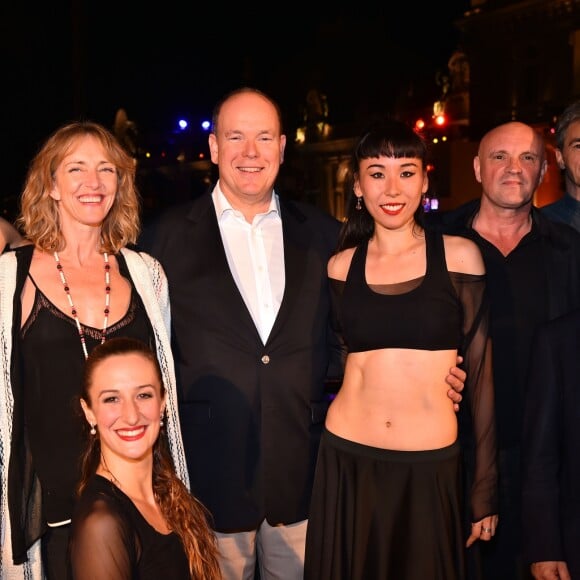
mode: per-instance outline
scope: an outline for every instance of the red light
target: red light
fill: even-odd
[[[445,125],[447,120],[444,114],[440,114],[435,117],[435,124],[439,126],[441,126]]]
[[[415,126],[416,130],[420,131],[421,130],[425,127],[425,123],[423,119],[418,119],[415,124]]]

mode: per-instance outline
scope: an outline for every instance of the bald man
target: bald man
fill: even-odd
[[[580,234],[568,225],[550,221],[532,205],[533,197],[543,178],[547,167],[543,137],[530,126],[520,122],[509,122],[496,127],[483,136],[473,163],[475,178],[481,185],[481,197],[454,210],[438,215],[438,225],[445,233],[462,235],[475,241],[481,249],[487,271],[487,286],[491,302],[491,332],[493,355],[500,487],[499,523],[495,539],[484,546],[474,546],[469,549],[469,579],[515,580],[530,577],[528,562],[524,562],[521,544],[522,529],[521,518],[522,483],[520,462],[525,384],[534,332],[538,325],[580,306]],[[468,449],[472,442],[464,441]]]

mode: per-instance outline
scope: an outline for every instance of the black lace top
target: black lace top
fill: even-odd
[[[21,364],[26,432],[30,445],[33,464],[41,484],[43,496],[43,516],[48,523],[62,523],[71,518],[75,490],[79,474],[79,459],[84,445],[82,427],[84,419],[78,400],[84,355],[75,321],[53,305],[37,287],[31,313],[21,330]],[[123,335],[138,338],[154,346],[154,340],[149,321],[138,293],[133,287],[129,308],[124,317],[107,330],[107,337]],[[100,342],[101,329],[84,327],[88,352]],[[123,258],[119,257],[119,262],[123,275],[130,280]]]

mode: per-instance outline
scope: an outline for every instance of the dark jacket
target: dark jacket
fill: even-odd
[[[580,450],[580,333],[580,309],[570,314],[541,326],[536,335],[528,380],[524,414],[523,453],[523,510],[524,552],[528,563],[539,561],[567,561],[572,578],[580,578]]]
[[[229,268],[211,195],[205,194],[185,206],[170,209],[147,233],[143,247],[160,261],[168,277],[172,315],[174,352],[180,401],[180,416],[192,490],[212,512],[216,529],[222,533],[256,529],[265,517],[271,525],[293,523],[307,518],[318,445],[328,406],[324,378],[339,371],[328,370],[333,352],[338,370],[340,357],[330,330],[330,301],[326,263],[336,247],[340,222],[313,206],[280,199],[285,265],[285,291],[278,315],[266,344],[262,342]]]

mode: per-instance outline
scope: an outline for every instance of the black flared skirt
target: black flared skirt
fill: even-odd
[[[458,442],[441,449],[422,451],[385,450],[355,443],[336,436],[325,430],[321,439],[307,533],[305,571],[305,580],[460,580],[464,578],[464,538],[461,513],[460,447]]]

